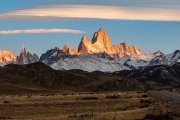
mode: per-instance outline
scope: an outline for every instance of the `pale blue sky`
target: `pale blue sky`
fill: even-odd
[[[40,55],[50,49],[56,47],[62,48],[66,43],[71,47],[69,48],[77,47],[80,42],[82,35],[86,34],[87,38],[91,40],[94,33],[96,31],[100,28],[104,28],[109,37],[111,41],[112,45],[122,43],[120,42],[125,42],[129,45],[135,45],[144,53],[154,52],[160,50],[165,53],[170,53],[180,48],[180,21],[166,21],[160,20],[156,21],[152,20],[121,20],[99,19],[75,19],[64,19],[62,20],[58,19],[44,20],[47,22],[29,20],[21,19],[17,20],[11,19],[11,21],[5,19],[0,21],[0,31],[16,30],[35,29],[51,29],[55,28],[62,29],[68,29],[85,31],[86,33],[73,34],[69,33],[60,33],[38,34],[0,34],[0,50],[7,50],[11,52],[15,55],[19,54],[21,50],[21,46],[25,44],[26,49],[36,53]],[[73,0],[31,0],[27,1],[23,0],[1,0],[0,9],[0,15],[6,13],[12,13],[16,10],[23,10],[30,9],[36,7],[47,5],[84,5],[119,6],[131,7],[142,8],[159,8],[175,10],[180,12],[180,1],[178,0],[122,0],[94,0],[90,1],[80,0],[76,0],[76,2]]]

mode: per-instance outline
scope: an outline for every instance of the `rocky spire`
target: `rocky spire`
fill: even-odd
[[[22,47],[22,50],[19,56],[16,57],[16,63],[20,65],[33,63],[39,61],[39,59],[37,55],[35,54],[33,54],[28,50],[27,54],[26,51],[24,44]]]
[[[24,44],[22,47],[22,50],[20,54],[20,64],[24,64],[22,63],[27,64],[28,63],[26,51]]]
[[[63,52],[67,53],[68,55],[70,53],[70,49],[67,43],[63,48]]]
[[[70,54],[75,55],[79,55],[78,51],[77,50],[75,46],[71,52],[70,50]]]
[[[87,39],[85,35],[82,37],[82,38],[80,43],[78,47],[78,52],[81,54],[85,54],[90,53],[92,47],[92,43],[88,40]]]
[[[23,44],[22,46],[22,51],[26,50],[25,49],[25,46]]]
[[[97,50],[102,51],[108,52],[112,52],[111,47],[112,47],[109,39],[107,34],[105,32],[103,28],[101,28],[96,32],[94,34],[92,40],[93,48],[94,46]]]

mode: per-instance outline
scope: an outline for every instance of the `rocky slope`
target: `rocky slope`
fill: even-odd
[[[29,50],[27,53],[24,44],[22,47],[22,50],[19,56],[17,56],[16,63],[20,65],[28,64],[32,63],[37,62],[39,61],[39,57],[34,53],[33,55]]]
[[[155,90],[159,89],[180,88],[180,63],[177,63],[170,67],[164,65],[154,66],[150,66],[140,69],[133,71],[126,70],[124,71],[117,71],[112,73],[96,71],[91,73],[80,70],[70,70],[68,71],[54,70],[51,68],[40,62],[30,64],[26,65],[22,65],[10,64],[0,68],[0,82],[3,87],[0,93],[9,91],[11,93],[15,92],[19,93],[22,88],[25,90],[35,88],[41,88],[57,90],[80,91],[113,91],[142,90]]]
[[[133,78],[137,80],[145,86],[147,90],[164,89],[171,88],[179,88],[180,86],[180,63],[177,63],[172,66],[164,65],[148,66],[131,71],[128,70],[118,71],[111,73],[112,76],[123,76],[123,75],[128,77],[129,78]],[[108,74],[110,73],[98,72],[96,71],[92,73],[94,73],[104,75]]]
[[[140,67],[149,66],[151,66],[151,60],[154,60],[152,59],[157,58],[164,55],[160,50],[154,53],[144,54],[136,56],[138,57],[127,56],[129,55],[123,56],[120,60],[119,58],[119,63],[123,64],[128,67],[132,69],[136,69]]]
[[[163,54],[160,55],[156,57],[150,61],[149,66],[158,65],[170,65],[170,66],[175,64],[176,63],[180,62],[180,50],[176,50],[176,51],[170,54],[165,55]]]
[[[80,69],[82,70],[91,72],[97,70],[102,71],[106,71],[110,72],[117,71],[121,70],[128,69],[127,67],[117,62],[116,60],[105,53],[84,54],[80,55],[73,55],[67,54],[64,50],[60,50],[60,49],[56,47],[56,48],[49,50],[44,54],[40,57],[40,61],[48,65],[54,69],[57,70],[63,69],[67,70],[74,69]]]
[[[95,70],[107,72],[119,71],[120,70],[128,69],[127,67],[119,63],[106,54],[104,53],[98,53],[96,54],[87,54],[76,56],[69,56],[64,59],[59,59],[58,61],[51,65],[52,68],[56,70],[63,69],[67,70],[74,69],[80,69],[82,70],[91,72]]]
[[[3,66],[10,63],[15,63],[16,61],[16,57],[11,54],[10,52],[6,51],[0,51],[0,66]]]
[[[139,69],[130,74],[129,77],[134,78],[138,80],[142,83],[144,83],[144,84],[157,89],[166,88],[175,88],[173,87],[179,88],[180,86],[180,63],[177,63],[172,66],[163,65],[151,66],[146,67]]]

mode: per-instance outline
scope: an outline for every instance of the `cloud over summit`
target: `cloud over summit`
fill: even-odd
[[[88,19],[99,19],[118,20],[138,20],[159,21],[180,21],[180,9],[160,8],[153,8],[147,7],[149,8],[141,7],[114,6],[102,5],[50,5],[48,6],[42,6],[34,8],[18,10],[16,10],[0,14],[0,21],[46,21],[61,20]]]

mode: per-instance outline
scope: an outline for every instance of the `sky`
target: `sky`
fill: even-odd
[[[0,7],[0,50],[3,51],[5,50],[10,52],[17,57],[21,51],[22,45],[25,45],[26,49],[31,51],[33,53],[40,55],[46,52],[46,51],[55,47],[63,48],[63,46],[67,43],[72,50],[75,46],[77,49],[83,35],[86,35],[89,40],[92,39],[94,32],[98,31],[102,27],[108,35],[112,45],[117,45],[125,41],[128,46],[133,45],[139,48],[144,53],[152,53],[160,50],[166,54],[171,53],[180,48],[180,0],[93,0],[89,1],[85,0],[24,0],[1,0]]]

